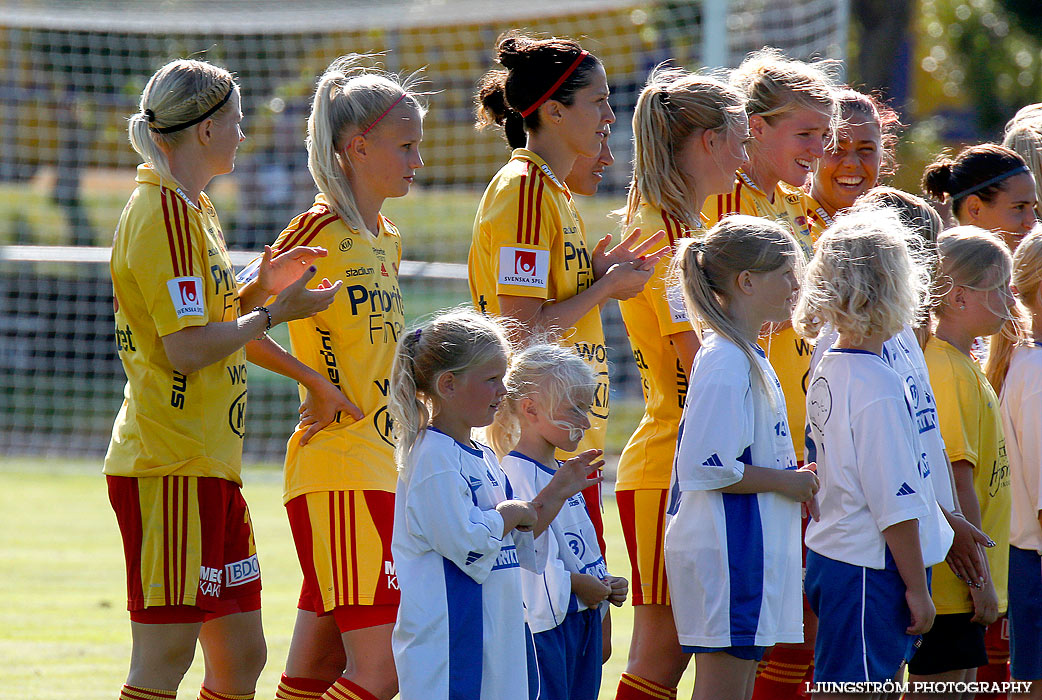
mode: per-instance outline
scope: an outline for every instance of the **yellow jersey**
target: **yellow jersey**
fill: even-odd
[[[398,279],[401,251],[400,235],[394,225],[381,215],[378,236],[353,229],[332,211],[323,195],[317,195],[313,208],[295,218],[279,236],[273,247],[276,254],[301,245],[325,247],[329,255],[314,261],[317,279],[332,284],[341,279],[343,286],[327,309],[310,318],[294,320],[288,324],[293,353],[304,364],[330,379],[365,415],[358,421],[343,413],[302,447],[299,442],[304,430],[299,428],[289,439],[285,464],[284,502],[310,492],[345,490],[395,491],[397,475],[393,454],[392,422],[387,408],[391,366],[397,341],[404,326],[404,312]],[[306,391],[300,387],[302,400]]]
[[[707,218],[707,226],[715,225],[722,218],[731,214],[744,214],[773,220],[787,227],[792,232],[807,259],[811,257],[816,240],[831,222],[831,217],[803,190],[781,183],[776,185],[772,198],[762,191],[743,170],[738,169],[732,193],[707,197],[702,213]],[[790,432],[797,456],[804,454],[806,395],[812,346],[789,326],[759,341],[781,383],[786,402]]]
[[[127,376],[124,401],[116,417],[104,467],[105,475],[133,477],[187,476],[224,478],[241,485],[241,460],[246,401],[246,362],[243,348],[187,376],[175,370],[167,357],[161,338],[185,328],[236,319],[240,313],[237,286],[216,211],[203,192],[196,207],[175,183],[166,182],[147,164],[137,167],[137,186],[122,213],[113,241],[110,269],[113,282],[116,348]]]
[[[563,301],[589,288],[595,281],[583,223],[567,187],[538,155],[526,149],[515,149],[507,164],[496,174],[483,195],[475,219],[468,261],[469,284],[473,304],[484,313],[501,314],[499,295]],[[594,370],[598,384],[591,412],[591,427],[577,450],[603,449],[609,404],[609,383],[606,350],[599,308],[593,308],[571,328],[561,330],[561,344],[575,347],[577,352]]]
[[[702,220],[693,227],[657,207],[643,203],[626,232],[641,228],[641,243],[662,229],[666,233],[670,250],[658,263],[652,276],[639,294],[619,304],[636,364],[640,374],[645,407],[643,416],[620,456],[615,490],[668,489],[670,482],[678,429],[688,387],[687,375],[669,339],[672,335],[693,330],[679,287],[667,289],[666,275],[678,240],[703,230]]]
[[[1012,500],[1010,474],[999,402],[994,390],[976,362],[945,341],[931,336],[924,351],[936,403],[941,433],[951,462],[965,460],[973,464],[973,485],[980,507],[983,529],[998,545],[986,550],[992,578],[997,594],[1000,612],[1005,612],[1007,605],[1008,560]],[[932,591],[938,615],[973,611],[972,602],[966,584],[958,580],[947,566],[936,566],[933,572]]]

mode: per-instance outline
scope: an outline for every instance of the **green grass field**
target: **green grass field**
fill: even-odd
[[[0,663],[0,698],[11,700],[37,700],[60,697],[70,700],[112,700],[125,679],[130,653],[129,621],[125,608],[125,575],[119,534],[108,502],[100,462],[41,459],[5,459],[0,466],[0,510],[3,535],[0,545]],[[281,500],[281,474],[275,467],[252,467],[246,469],[244,494],[250,505],[261,558],[264,586],[264,619],[269,661],[258,683],[258,699],[272,698],[283,666],[294,619],[300,574]],[[605,669],[600,698],[612,698],[625,661],[632,618],[631,607],[612,608],[614,653]],[[614,570],[628,576],[623,540],[613,498],[605,499],[609,560]],[[181,685],[179,700],[194,700],[202,677],[201,652]],[[689,698],[693,676],[689,670],[679,695]]]

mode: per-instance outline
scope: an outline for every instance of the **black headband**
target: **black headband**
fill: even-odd
[[[203,114],[191,120],[181,124],[167,127],[160,127],[150,126],[149,128],[153,131],[160,134],[166,134],[178,131],[201,122],[213,115],[227,103],[235,89],[234,83],[223,98]],[[151,116],[147,113],[151,110],[146,110],[145,113],[150,123],[154,120],[154,112]]]

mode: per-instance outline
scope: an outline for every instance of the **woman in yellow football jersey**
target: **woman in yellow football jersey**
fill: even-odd
[[[897,113],[872,96],[850,89],[844,89],[836,94],[840,112],[840,121],[833,142],[825,148],[823,156],[818,160],[809,187],[811,196],[830,217],[852,206],[857,198],[875,186],[881,176],[893,171],[894,161],[893,149],[896,143],[895,129],[899,124]]]
[[[806,62],[790,59],[775,49],[766,48],[748,55],[730,77],[730,83],[745,95],[752,139],[748,148],[749,162],[737,171],[731,193],[708,197],[703,210],[710,226],[729,213],[749,214],[781,222],[790,229],[808,259],[812,253],[814,241],[831,222],[831,216],[803,190],[815,164],[824,154],[826,145],[831,141],[838,114],[834,74],[839,64],[835,61]],[[811,346],[784,323],[773,333],[760,341],[782,385],[795,453],[803,456],[805,401]],[[802,680],[813,659],[813,616],[809,616],[806,633],[807,641],[801,650],[782,643],[771,649],[768,670],[757,678],[754,696],[757,700],[795,697]]]
[[[397,228],[379,212],[386,198],[406,196],[422,163],[419,151],[425,110],[410,81],[364,65],[360,56],[351,55],[334,61],[318,81],[308,125],[308,164],[319,193],[312,208],[295,218],[273,244],[276,252],[300,245],[322,245],[330,254],[316,262],[318,279],[345,286],[333,304],[315,317],[289,326],[294,355],[304,364],[328,377],[340,390],[340,405],[325,408],[305,399],[300,422],[287,447],[284,499],[304,579],[292,641],[276,698],[352,698],[388,700],[399,691],[390,641],[400,599],[390,547],[396,479],[390,419],[387,410],[388,383],[395,347],[405,321],[398,276],[402,246]],[[310,436],[309,427],[317,423],[330,425]]]
[[[316,270],[310,263],[325,251],[296,248],[275,259],[266,251],[256,280],[240,288],[234,278],[218,216],[203,190],[214,176],[231,172],[242,135],[239,88],[228,71],[201,61],[178,59],[153,74],[140,99],[140,112],[129,119],[130,142],[145,162],[138,168],[137,187],[121,216],[114,240],[111,263],[118,351],[128,378],[124,404],[116,418],[103,472],[124,542],[133,646],[129,674],[120,698],[139,700],[173,699],[200,643],[206,664],[200,699],[252,698],[266,655],[260,616],[260,573],[248,509],[240,491],[246,391],[246,360],[298,377],[305,386],[328,397],[328,381],[300,365],[263,334],[275,324],[312,315],[328,306],[340,285],[316,292],[304,288]]]
[[[926,166],[923,173],[922,184],[924,191],[936,200],[950,204],[952,213],[960,225],[973,225],[999,234],[1013,253],[1020,239],[1029,233],[1036,223],[1035,208],[1036,204],[1035,185],[1031,172],[1023,158],[1012,149],[993,144],[980,144],[965,148],[953,158],[942,155]]]
[[[585,227],[564,181],[580,156],[596,157],[615,117],[608,101],[610,91],[602,62],[573,41],[564,39],[536,39],[512,32],[497,43],[496,59],[505,69],[491,71],[483,77],[477,98],[479,126],[501,125],[513,150],[510,161],[497,173],[483,195],[475,221],[468,263],[472,301],[481,311],[513,318],[523,334],[556,332],[592,366],[599,384],[591,411],[592,426],[578,450],[603,449],[608,407],[607,353],[598,308],[610,298],[628,298],[642,289],[662,251],[652,252],[659,238],[633,248],[634,236],[608,251],[609,236],[604,238],[591,250],[587,245]],[[603,529],[597,492],[584,493],[603,550]]]
[[[664,697],[660,693],[674,693],[689,659],[679,644],[667,586],[663,550],[668,495],[679,424],[688,385],[688,375],[700,343],[688,317],[679,288],[667,285],[665,257],[642,292],[619,304],[642,381],[646,408],[642,419],[620,457],[615,493],[632,569],[634,621],[627,668],[619,684],[618,698]],[[735,170],[747,161],[745,146],[750,134],[743,95],[717,80],[662,66],[653,71],[637,101],[633,118],[634,169],[622,225],[628,231],[665,229],[670,247],[667,259],[684,237],[701,235],[704,226],[698,207],[708,196],[730,191]]]

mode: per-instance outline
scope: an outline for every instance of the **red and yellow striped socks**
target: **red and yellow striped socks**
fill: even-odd
[[[319,679],[289,677],[283,674],[275,695],[275,700],[319,700],[333,683]]]
[[[754,686],[752,700],[793,700],[804,697],[804,680],[810,681],[809,672],[813,666],[813,650],[808,648],[783,646],[778,645],[772,648],[767,659],[760,665]]]
[[[631,674],[623,673],[620,680],[615,700],[677,700],[677,688],[670,688]]]
[[[346,678],[340,677],[335,683],[331,685],[321,697],[321,700],[379,700],[376,696]]]
[[[198,700],[254,700],[255,696],[254,692],[246,694],[236,694],[220,693],[210,690],[204,686],[200,688],[200,692],[198,696]]]
[[[176,690],[161,690],[141,688],[128,685],[124,685],[119,696],[119,700],[176,700]]]

